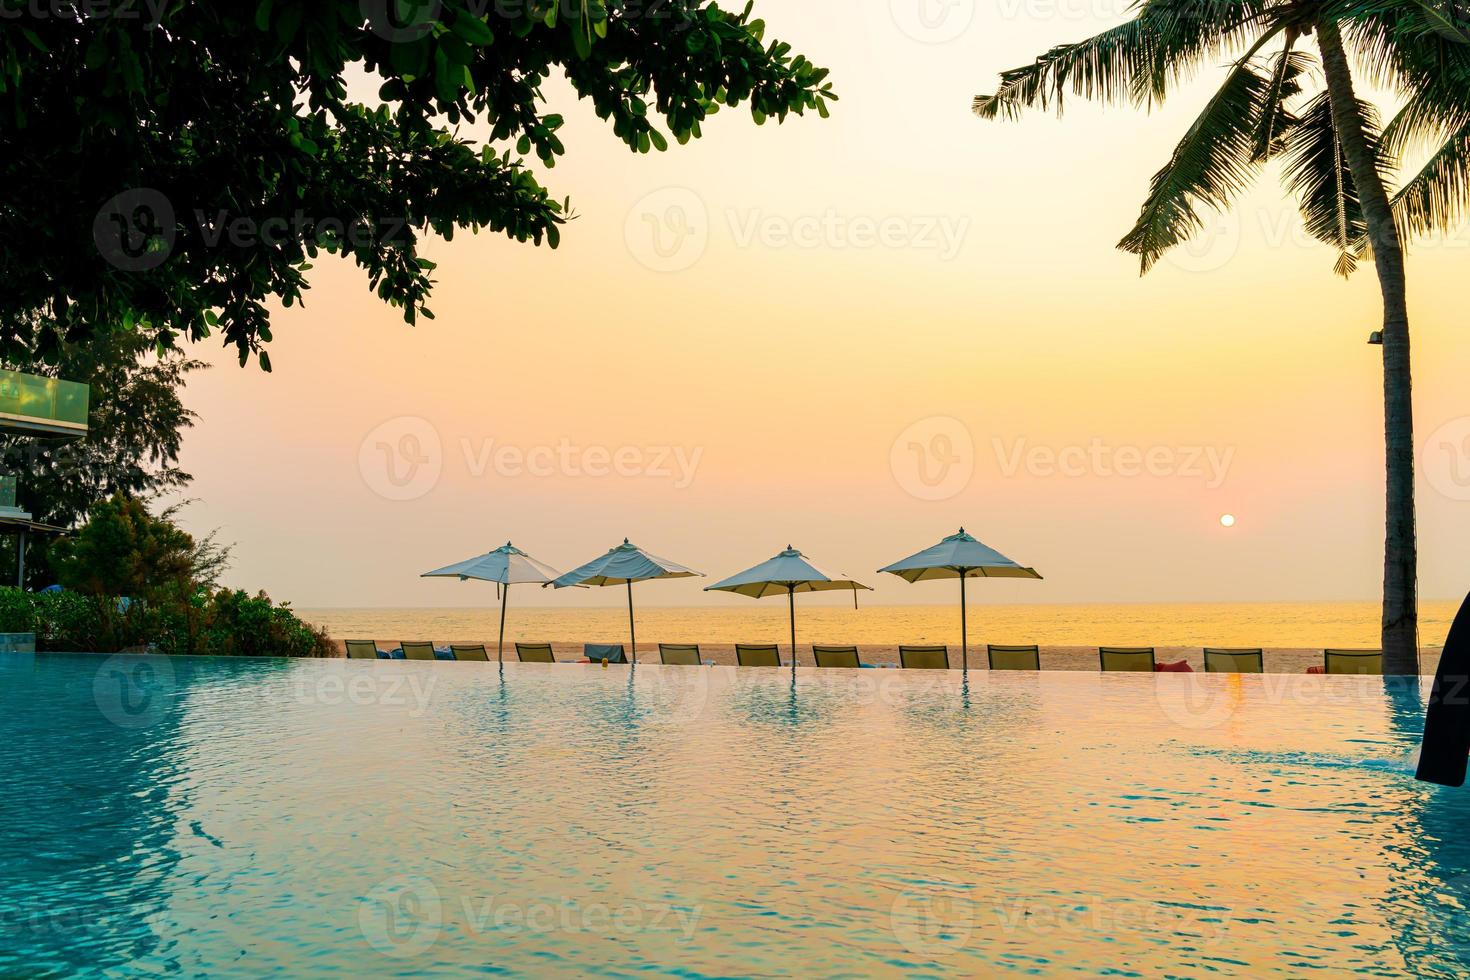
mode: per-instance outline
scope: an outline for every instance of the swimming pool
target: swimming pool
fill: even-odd
[[[1470,964],[1470,794],[1414,782],[1418,691],[1386,692],[1382,678],[984,673],[869,671],[802,672],[691,668],[240,660],[48,655],[0,657],[0,736],[9,764],[0,788],[0,974],[383,975],[482,973],[716,976],[783,973],[1171,975],[1463,974]]]

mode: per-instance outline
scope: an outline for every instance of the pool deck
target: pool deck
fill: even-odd
[[[1097,671],[1100,667],[1097,647],[1061,646],[1040,646],[1040,657],[1042,670],[1073,671]],[[1263,652],[1266,673],[1299,674],[1323,663],[1323,650],[1319,648],[1267,648]],[[1161,664],[1186,660],[1195,671],[1204,671],[1202,647],[1161,646],[1156,648],[1156,661]],[[897,646],[859,646],[863,662],[875,665],[899,663]],[[736,666],[734,644],[700,644],[702,658],[726,666]],[[583,644],[579,642],[551,641],[557,660],[574,661],[582,658]],[[1421,654],[1421,672],[1426,675],[1434,675],[1441,648],[1425,648]],[[659,658],[657,642],[639,642],[639,662],[657,663]],[[495,641],[433,638],[435,645],[484,643],[491,659],[495,659]],[[970,646],[970,666],[973,670],[987,666],[984,642]],[[802,644],[799,654],[799,666],[814,666],[810,645]],[[400,639],[417,639],[406,637],[393,639],[377,638],[379,649],[388,650],[397,647]],[[950,646],[951,667],[958,669],[960,665],[959,647]],[[507,641],[505,647],[506,660],[515,660],[514,643]],[[335,640],[339,654],[346,655],[342,640]],[[782,656],[786,656],[787,644],[782,643]],[[774,642],[753,638],[750,642]],[[605,638],[596,642],[619,642]],[[1111,645],[1146,645],[1116,643]]]

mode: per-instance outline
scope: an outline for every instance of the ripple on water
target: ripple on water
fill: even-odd
[[[889,670],[789,673],[643,666],[635,672],[562,666],[183,660],[45,655],[0,661],[0,730],[13,762],[0,794],[8,841],[0,860],[0,973],[255,975],[269,970],[346,975],[566,972],[605,975],[861,974],[1298,975],[1305,971],[1451,975],[1470,969],[1470,852],[1465,794],[1416,784],[1405,760],[1416,736],[1413,698],[1361,685],[1328,698],[1208,677],[1186,688],[1149,677],[918,675]]]

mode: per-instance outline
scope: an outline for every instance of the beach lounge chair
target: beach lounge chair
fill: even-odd
[[[622,644],[584,644],[584,656],[588,662],[593,663],[626,664],[630,663]]]
[[[405,659],[410,660],[432,661],[437,660],[434,647],[431,642],[403,641],[401,645]]]
[[[949,669],[948,653],[947,646],[899,646],[900,666],[905,669]]]
[[[1099,647],[1100,669],[1105,672],[1155,672],[1156,666],[1154,648],[1129,648]]]
[[[700,666],[704,663],[701,658],[699,646],[695,644],[671,644],[660,643],[659,648],[662,665]]]
[[[1229,649],[1205,648],[1203,651],[1205,672],[1236,673],[1263,673],[1263,649]]]
[[[823,646],[813,645],[812,649],[815,663],[818,668],[859,668],[863,666],[860,660],[859,652],[857,646]]]
[[[556,661],[550,644],[525,644],[517,642],[515,646],[519,661],[525,663],[555,663]]]
[[[1326,675],[1382,675],[1382,650],[1363,650],[1325,649],[1324,654],[1324,666]]]
[[[456,661],[467,662],[489,662],[488,651],[482,643],[473,645],[451,645],[451,651]]]
[[[1039,646],[1016,646],[988,644],[987,649],[990,670],[999,670],[1040,671]]]
[[[375,641],[361,640],[345,640],[346,657],[350,659],[380,659],[380,655]]]
[[[778,667],[782,666],[780,659],[778,646],[773,644],[752,645],[748,644],[736,644],[736,650],[737,662],[740,667]]]

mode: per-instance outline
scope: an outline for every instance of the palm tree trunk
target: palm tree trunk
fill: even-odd
[[[1385,674],[1418,674],[1416,543],[1414,489],[1414,452],[1411,391],[1410,349],[1403,250],[1374,150],[1366,138],[1365,122],[1355,95],[1351,72],[1337,23],[1328,20],[1318,26],[1317,32],[1337,136],[1358,194],[1372,248],[1384,304],[1383,343],[1386,462],[1387,477],[1385,562],[1381,635]]]

